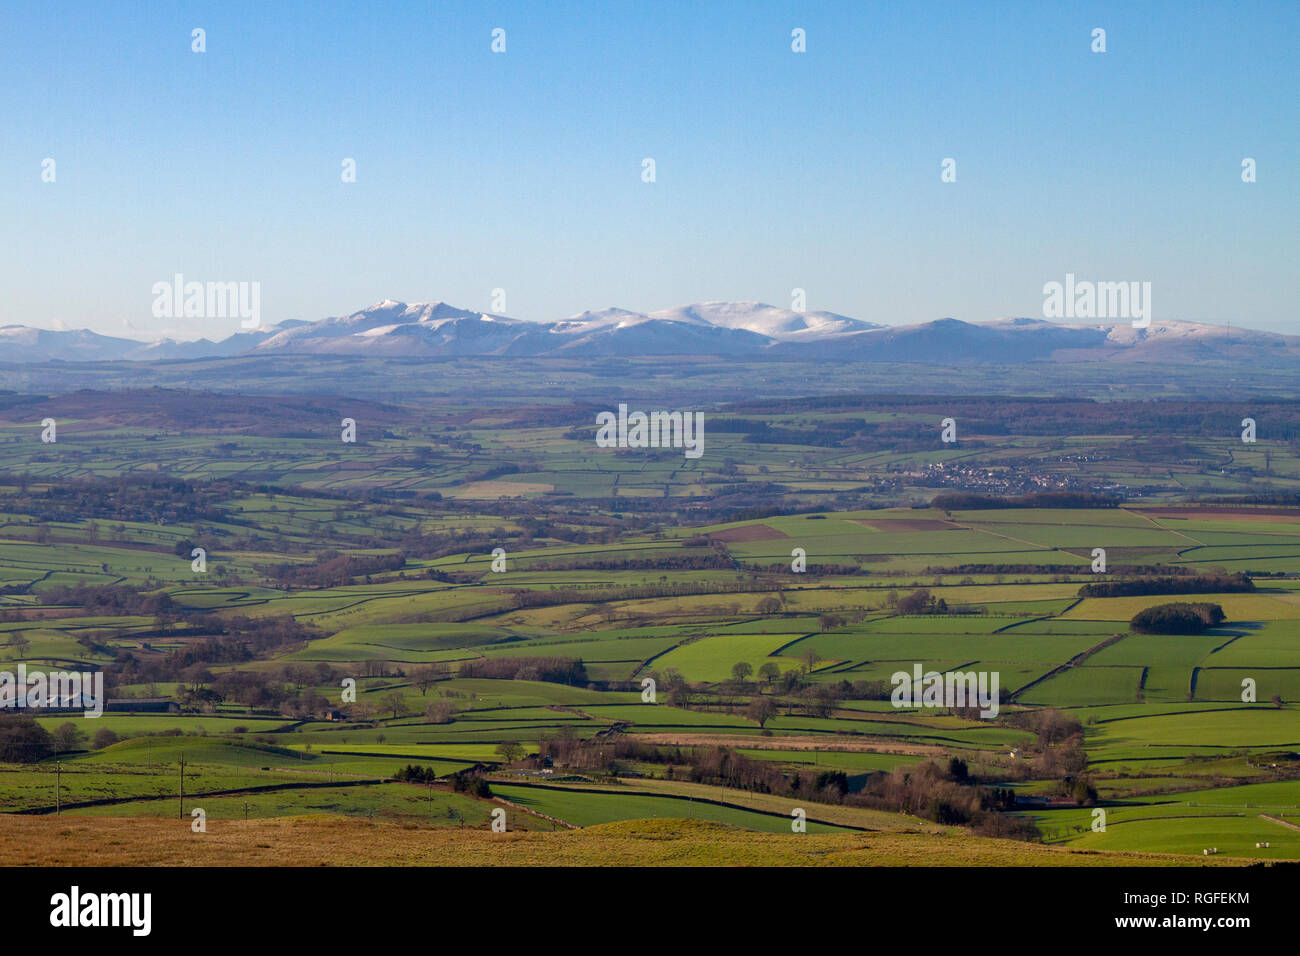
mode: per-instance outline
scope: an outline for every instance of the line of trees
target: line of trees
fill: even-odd
[[[461,664],[459,676],[463,678],[478,678],[540,681],[580,686],[584,686],[589,682],[587,672],[582,660],[566,657],[498,657],[471,661]]]
[[[96,586],[83,585],[67,586],[55,586],[40,593],[40,601],[47,606],[70,605],[81,609],[89,616],[156,616],[175,612],[177,607],[169,594],[162,592],[151,593],[123,584]]]
[[[406,564],[406,555],[401,552],[377,555],[344,555],[335,550],[329,550],[318,555],[313,563],[307,565],[283,563],[264,569],[276,582],[285,586],[321,588],[342,586],[361,576],[399,570]]]
[[[1115,597],[1172,594],[1225,593],[1247,593],[1256,591],[1256,586],[1249,576],[1242,573],[1235,574],[1146,577],[1105,581],[1082,585],[1078,592],[1078,597]]]

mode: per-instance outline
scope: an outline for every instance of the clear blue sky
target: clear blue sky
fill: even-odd
[[[478,2],[449,3],[9,3],[0,14],[0,323],[90,328],[112,334],[225,337],[239,323],[153,319],[151,285],[178,272],[193,280],[259,280],[264,322],[348,313],[385,297],[489,309],[492,288],[506,288],[510,315],[545,320],[611,304],[644,311],[705,299],[757,299],[788,307],[792,287],[807,289],[807,305],[886,323],[1042,314],[1042,285],[1072,272],[1084,279],[1152,281],[1155,318],[1192,318],[1300,333],[1296,301],[1300,187],[1300,3],[926,3]],[[190,52],[191,28],[207,30],[207,53]],[[1255,157],[1259,182],[1242,184],[1240,162]],[[1092,28],[1107,29],[1107,53],[1090,52]],[[340,182],[342,158],[357,159],[357,183]],[[957,183],[939,182],[944,157],[957,159]],[[492,28],[507,30],[507,53],[490,52]],[[807,53],[790,52],[792,28],[807,30]],[[57,183],[39,181],[44,157],[57,160]],[[657,160],[657,183],[641,182],[642,158]]]

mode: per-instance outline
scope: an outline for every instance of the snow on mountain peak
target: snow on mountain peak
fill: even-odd
[[[1105,361],[1213,362],[1230,341],[1234,357],[1253,355],[1262,361],[1300,365],[1300,337],[1173,319],[1154,320],[1147,327],[1135,328],[1130,321],[1066,322],[1014,315],[980,323],[947,319],[888,327],[825,311],[797,312],[757,301],[703,301],[647,313],[612,306],[552,321],[534,322],[458,307],[442,301],[411,303],[386,298],[360,311],[313,321],[287,320],[277,326],[233,334],[220,342],[180,342],[164,339],[151,343],[100,335],[88,330],[49,330],[17,325],[0,326],[0,362],[135,360],[227,356],[253,353],[400,356],[745,356],[768,355],[814,360],[966,364],[977,363]]]

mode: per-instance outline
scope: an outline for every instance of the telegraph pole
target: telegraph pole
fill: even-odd
[[[179,792],[179,815],[180,819],[184,819],[184,811],[183,807],[184,799],[184,769],[185,763],[182,752],[180,757]]]
[[[56,762],[56,815],[59,815],[61,810],[61,802],[60,798],[61,788],[61,762]]]

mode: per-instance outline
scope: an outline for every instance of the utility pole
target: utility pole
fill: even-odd
[[[61,762],[56,764],[56,815],[59,815],[61,810],[61,801],[60,797],[61,789]]]
[[[183,807],[184,801],[184,769],[185,763],[182,752],[180,758],[179,766],[180,770],[179,777],[179,815],[180,819],[184,819],[184,811]]]

